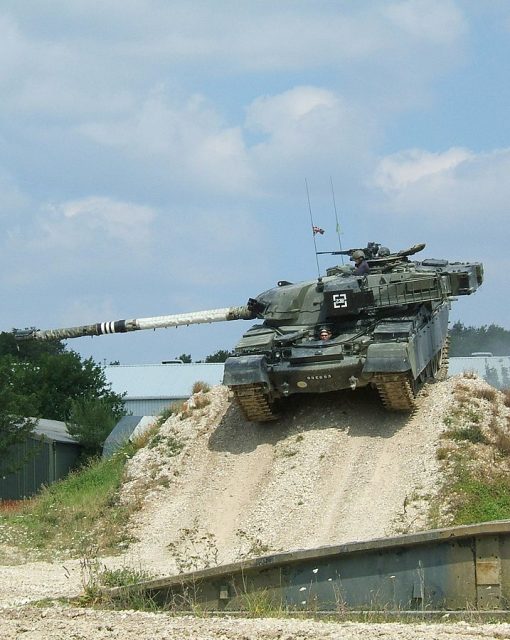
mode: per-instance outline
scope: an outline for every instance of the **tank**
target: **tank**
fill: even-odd
[[[483,267],[481,263],[452,262],[436,259],[410,260],[426,246],[422,244],[394,253],[372,241],[364,248],[329,253],[347,255],[359,265],[339,265],[328,268],[325,275],[312,280],[296,283],[281,279],[276,286],[248,300],[247,305],[190,313],[110,322],[41,331],[36,329],[14,330],[18,339],[63,339],[242,319],[256,321],[242,336],[225,363],[223,383],[229,387],[248,421],[265,422],[277,419],[286,398],[298,394],[322,393],[371,386],[376,388],[384,406],[393,411],[413,411],[420,388],[427,382],[446,377],[448,362],[448,318],[451,301],[461,295],[471,295],[483,282]]]

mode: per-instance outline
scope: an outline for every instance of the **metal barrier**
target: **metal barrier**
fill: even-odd
[[[161,605],[184,610],[199,606],[207,611],[248,611],[257,600],[266,607],[280,607],[293,611],[322,611],[341,612],[361,610],[367,611],[496,610],[508,609],[510,600],[510,520],[436,530],[408,535],[278,554],[142,583],[135,586],[110,589],[109,594],[114,597],[131,590],[143,591]]]

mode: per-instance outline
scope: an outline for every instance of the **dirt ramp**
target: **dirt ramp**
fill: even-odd
[[[205,394],[209,403],[191,411],[187,417],[173,416],[165,423],[155,443],[140,452],[129,464],[129,480],[124,491],[125,499],[141,498],[144,505],[136,517],[134,533],[140,540],[130,548],[132,556],[159,573],[191,569],[277,551],[339,543],[382,536],[397,532],[403,526],[419,529],[423,518],[420,509],[411,509],[417,497],[431,489],[437,469],[435,449],[442,426],[442,414],[451,394],[449,382],[431,385],[412,417],[384,411],[372,390],[293,398],[278,422],[260,425],[246,422],[230,399],[228,389],[220,386]]]

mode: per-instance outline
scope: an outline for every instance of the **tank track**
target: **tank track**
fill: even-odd
[[[247,385],[238,385],[229,387],[233,392],[235,399],[246,419],[252,422],[267,422],[276,420],[279,416],[275,413],[273,404],[268,397],[263,384],[249,384]]]
[[[416,399],[412,384],[408,373],[393,373],[389,374],[376,374],[373,381],[377,389],[383,403],[386,409],[392,411],[411,411],[416,408]]]
[[[435,379],[439,381],[445,381],[448,375],[449,359],[449,337],[447,337],[444,342],[440,352],[438,364],[438,369],[435,375]]]
[[[391,374],[375,374],[373,382],[377,389],[385,408],[391,411],[413,411],[416,407],[416,396],[423,386],[424,379],[420,379],[413,381],[408,373],[393,373]],[[449,338],[446,338],[440,351],[436,355],[430,364],[430,379],[434,379],[438,381],[442,381],[446,380],[448,373],[448,364]]]

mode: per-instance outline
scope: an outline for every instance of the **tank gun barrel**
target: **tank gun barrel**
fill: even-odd
[[[247,305],[187,313],[125,320],[120,320],[58,329],[38,330],[34,328],[22,330],[13,330],[16,339],[21,340],[31,339],[44,340],[59,340],[89,336],[94,336],[117,333],[122,333],[140,330],[184,326],[188,325],[228,321],[243,319],[252,319],[256,317],[256,312],[253,306],[249,304]]]

